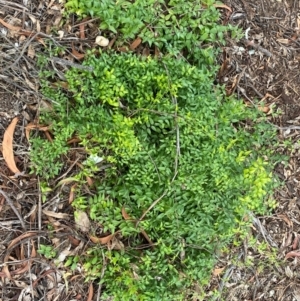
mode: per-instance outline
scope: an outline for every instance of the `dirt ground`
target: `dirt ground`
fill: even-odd
[[[255,100],[261,100],[261,108],[269,117],[269,121],[277,127],[281,144],[278,148],[278,152],[290,155],[288,166],[283,166],[279,161],[276,173],[285,184],[277,189],[275,197],[278,206],[271,216],[254,217],[253,227],[241,247],[232,246],[229,252],[220,257],[210,284],[206,288],[208,297],[213,290],[218,290],[221,295],[213,300],[269,300],[300,301],[300,275],[298,263],[300,254],[300,203],[299,199],[300,163],[299,157],[300,99],[300,2],[296,0],[225,0],[227,7],[221,10],[223,23],[237,25],[242,29],[243,37],[238,44],[228,38],[219,59],[220,71],[216,80],[225,85],[228,94],[234,93],[250,105]],[[99,300],[100,289],[95,285],[85,283],[80,272],[70,275],[64,275],[64,269],[50,260],[45,260],[37,255],[38,244],[45,242],[55,244],[62,252],[69,244],[74,248],[85,248],[77,241],[78,235],[72,227],[72,220],[67,204],[63,204],[55,195],[51,195],[51,204],[46,208],[42,206],[39,179],[32,175],[24,174],[18,177],[13,177],[4,160],[0,155],[0,277],[0,300]],[[8,1],[0,0],[0,141],[2,141],[5,131],[13,118],[19,116],[14,136],[14,158],[19,171],[28,170],[28,154],[30,146],[26,138],[25,126],[37,117],[39,107],[46,103],[39,91],[37,59],[38,53],[43,51],[45,41],[50,35],[50,29],[54,27],[64,32],[64,36],[51,36],[52,40],[77,55],[83,49],[92,47],[97,33],[97,21],[88,24],[83,37],[76,20],[72,20],[62,28],[58,28],[62,15],[60,1]],[[57,237],[48,238],[46,230],[48,220],[57,224]],[[66,214],[62,217],[51,216],[49,210],[59,207]],[[25,230],[13,210],[20,212],[27,225]],[[41,31],[42,35],[32,37],[32,32]],[[292,146],[287,148],[285,142],[289,140]],[[64,59],[69,59],[68,53],[64,53]],[[258,240],[253,242],[250,237],[254,237]],[[62,70],[67,67],[60,67],[55,67]]]

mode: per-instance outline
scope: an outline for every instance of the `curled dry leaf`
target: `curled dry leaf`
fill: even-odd
[[[292,252],[287,253],[285,257],[285,259],[296,257],[299,257],[300,256],[300,252],[294,251],[290,251]]]
[[[123,205],[122,210],[122,215],[125,220],[129,220],[134,221],[127,213]]]
[[[78,60],[83,59],[85,56],[86,55],[79,52],[74,48],[72,46],[72,55]]]
[[[232,11],[232,9],[228,6],[224,4],[214,4],[213,6],[217,8],[223,8],[229,10],[231,13]]]
[[[7,251],[3,262],[7,262],[9,261],[10,253],[12,253],[8,250],[11,250],[12,252],[13,248],[11,248],[23,239],[38,235],[36,231],[28,231],[30,232],[26,232],[17,237],[10,242],[7,248],[8,252]],[[9,265],[5,265],[0,273],[2,278],[3,276],[8,278],[11,279],[11,275],[23,274],[23,268],[11,271],[10,273],[8,266]],[[36,255],[35,248],[33,248],[32,251],[32,257],[35,257]],[[27,268],[27,266],[24,267]]]
[[[78,210],[74,212],[74,217],[76,226],[82,231],[86,233],[89,231],[91,224],[88,216],[86,212]]]
[[[23,35],[31,37],[35,35],[36,33],[32,31],[27,31],[22,29],[22,27],[16,26],[14,26],[6,22],[2,19],[0,17],[0,23],[7,28],[12,31],[13,31],[18,34],[23,34]],[[34,38],[42,44],[42,45],[46,47],[46,45],[42,39],[38,37]]]
[[[221,268],[215,268],[213,272],[213,276],[215,276],[215,277],[220,275],[223,271],[225,268],[225,267]]]
[[[6,22],[2,19],[0,19],[0,23],[4,26],[10,30],[18,32],[18,31],[22,30],[22,27],[18,26],[14,26]]]
[[[135,220],[128,215],[123,205],[122,210],[122,215],[125,220],[128,220],[134,222]],[[143,229],[140,229],[140,231],[145,238],[151,246],[155,246],[154,245],[150,238],[147,234]]]
[[[92,236],[90,235],[89,237],[92,242],[96,244],[101,244],[103,245],[109,243],[116,234],[117,232],[116,233],[108,235],[109,236],[102,237],[98,238],[100,237]]]
[[[18,121],[18,117],[15,117],[10,124],[6,130],[4,134],[2,146],[3,150],[2,148],[3,157],[8,167],[12,172],[16,174],[20,174],[20,171],[16,166],[14,158],[13,149],[13,136],[16,125]]]
[[[26,126],[25,130],[25,134],[28,141],[29,141],[30,135],[30,131],[33,129],[37,129],[41,131],[47,131],[49,130],[49,126],[37,124],[35,123],[30,123]]]
[[[73,182],[78,182],[79,180],[77,178],[73,177],[68,177],[70,178],[66,178],[59,181],[55,187],[56,188],[58,188],[60,186],[69,184]]]
[[[134,50],[141,44],[142,40],[139,36],[138,38],[137,38],[131,43],[130,48],[132,50]]]
[[[288,226],[291,227],[293,226],[293,222],[285,215],[281,214],[276,215],[283,220],[284,221],[285,221]]]
[[[116,237],[115,235],[109,244],[108,249],[111,250],[124,250],[124,247],[125,249],[123,242],[116,238]]]

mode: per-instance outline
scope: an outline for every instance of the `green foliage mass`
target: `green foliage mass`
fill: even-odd
[[[194,67],[183,59],[166,56],[161,58],[139,57],[132,54],[101,53],[99,57],[91,53],[83,63],[93,68],[93,72],[73,69],[66,73],[68,91],[54,89],[44,81],[44,94],[55,101],[52,111],[44,112],[41,117],[43,121],[50,124],[55,138],[52,144],[40,138],[32,139],[32,168],[44,178],[53,178],[62,166],[61,157],[69,152],[66,141],[77,134],[88,155],[83,172],[76,176],[81,180],[85,174],[95,177],[97,194],[93,197],[78,197],[74,204],[75,208],[89,212],[90,218],[102,224],[105,232],[120,231],[124,247],[122,251],[97,248],[90,249],[83,260],[87,279],[99,279],[104,265],[105,271],[101,280],[103,284],[103,300],[113,295],[115,300],[187,300],[194,292],[193,287],[208,280],[214,261],[214,253],[227,243],[243,226],[243,219],[250,210],[263,213],[268,205],[266,201],[272,180],[272,154],[265,150],[274,143],[275,132],[265,123],[257,110],[248,108],[240,101],[225,95],[223,88],[212,85],[216,70],[206,65]],[[122,207],[134,219],[139,219],[148,208],[158,199],[156,204],[138,225],[122,218]],[[144,229],[155,246],[150,247],[140,233]],[[40,154],[41,144],[47,156]],[[244,123],[251,123],[251,127],[246,127]]]
[[[134,39],[138,36],[142,39],[142,41],[150,46],[155,45],[163,52],[175,55],[183,54],[195,64],[200,64],[204,62],[211,65],[214,61],[214,52],[217,50],[212,47],[203,46],[208,42],[217,42],[224,43],[224,33],[230,31],[234,35],[238,32],[229,25],[225,26],[219,24],[219,13],[213,5],[215,0],[172,0],[168,1],[162,0],[137,0],[133,1],[115,0],[103,0],[99,1],[89,0],[67,0],[66,7],[68,12],[73,12],[80,16],[85,16],[89,15],[100,18],[100,30],[109,37],[113,34],[117,34],[119,43],[123,46],[123,41]]]

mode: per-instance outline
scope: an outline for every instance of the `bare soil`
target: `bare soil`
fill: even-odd
[[[290,157],[287,167],[279,162],[275,172],[285,185],[277,189],[275,197],[278,206],[271,216],[254,217],[253,226],[241,246],[231,246],[230,250],[221,254],[210,284],[206,288],[208,301],[213,290],[219,290],[220,296],[214,300],[284,300],[289,301],[300,300],[300,276],[298,263],[300,254],[300,202],[299,198],[300,164],[299,156],[300,96],[300,6],[299,0],[225,0],[226,8],[222,9],[222,23],[237,25],[242,29],[243,37],[238,44],[229,38],[219,58],[220,70],[216,81],[225,85],[228,94],[235,94],[249,105],[259,99],[261,108],[269,117],[269,121],[278,127],[278,137],[282,143],[276,150],[280,153],[287,153]],[[28,154],[30,147],[25,134],[25,126],[37,118],[40,107],[48,103],[39,93],[37,55],[43,52],[47,38],[68,49],[60,58],[79,64],[69,53],[77,54],[93,46],[97,33],[97,20],[85,20],[84,36],[76,19],[61,23],[63,5],[58,1],[0,1],[0,63],[1,67],[0,84],[0,142],[12,119],[18,115],[19,120],[14,135],[14,154],[17,167],[26,173],[18,177],[14,177],[1,155],[0,160],[0,193],[0,213],[0,300],[99,300],[98,285],[85,283],[80,271],[64,276],[65,268],[37,254],[39,243],[52,244],[61,252],[69,249],[81,253],[89,243],[73,226],[73,218],[67,201],[59,199],[58,195],[49,193],[48,208],[42,205],[39,178],[28,174]],[[22,226],[13,209],[19,210],[26,225],[26,230]],[[49,223],[55,226],[55,235],[50,237],[46,231]],[[63,71],[68,66],[54,66],[56,72]],[[64,31],[64,36],[55,35],[53,29]],[[56,210],[66,215],[50,216]],[[289,140],[293,146],[287,148],[284,142]],[[43,34],[33,37],[37,30]],[[12,205],[7,202],[5,195],[11,200]],[[254,244],[253,237],[257,239]]]

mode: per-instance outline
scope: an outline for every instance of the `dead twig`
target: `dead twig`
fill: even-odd
[[[26,50],[34,39],[41,33],[38,32],[36,33],[32,36],[31,37],[26,43],[23,48],[20,54],[14,62],[10,65],[2,69],[1,70],[2,73],[8,70],[9,69],[13,68],[19,61],[23,56]]]
[[[270,52],[266,49],[257,44],[254,43],[254,41],[245,40],[245,44],[246,46],[250,46],[264,54],[268,57],[272,57],[272,53]]]
[[[261,223],[259,219],[255,217],[253,213],[251,212],[249,212],[249,215],[252,219],[252,221],[257,230],[261,233],[264,239],[267,243],[273,247],[279,248],[278,247],[278,245],[274,242],[272,238],[265,228]]]
[[[38,228],[39,232],[41,232],[42,226],[42,193],[40,187],[41,187],[40,183],[40,179],[38,176],[38,185],[39,189],[38,198]],[[40,248],[40,238],[38,235],[38,248]]]
[[[10,7],[8,6],[16,7],[20,8],[26,11],[28,11],[28,8],[20,4],[16,3],[10,1],[0,0],[0,4],[4,4],[2,5],[6,6]]]
[[[136,226],[138,226],[138,225],[143,219],[150,210],[162,199],[163,199],[163,198],[167,193],[167,189],[160,197],[153,202],[143,214],[139,220],[137,221]]]
[[[64,66],[68,66],[79,69],[83,70],[92,71],[95,69],[93,67],[85,66],[71,62],[71,61],[63,59],[56,57],[51,57],[50,60],[54,62]]]
[[[107,261],[103,252],[102,251],[103,263],[101,271],[100,279],[101,281],[103,277],[106,270],[107,265]],[[96,300],[99,301],[100,299],[102,288],[102,284],[100,281],[98,290],[97,294],[97,296]]]
[[[2,194],[6,201],[14,212],[18,218],[21,224],[23,229],[26,230],[26,226],[25,223],[20,214],[16,208],[13,203],[5,192],[1,189],[0,188],[0,193]]]

